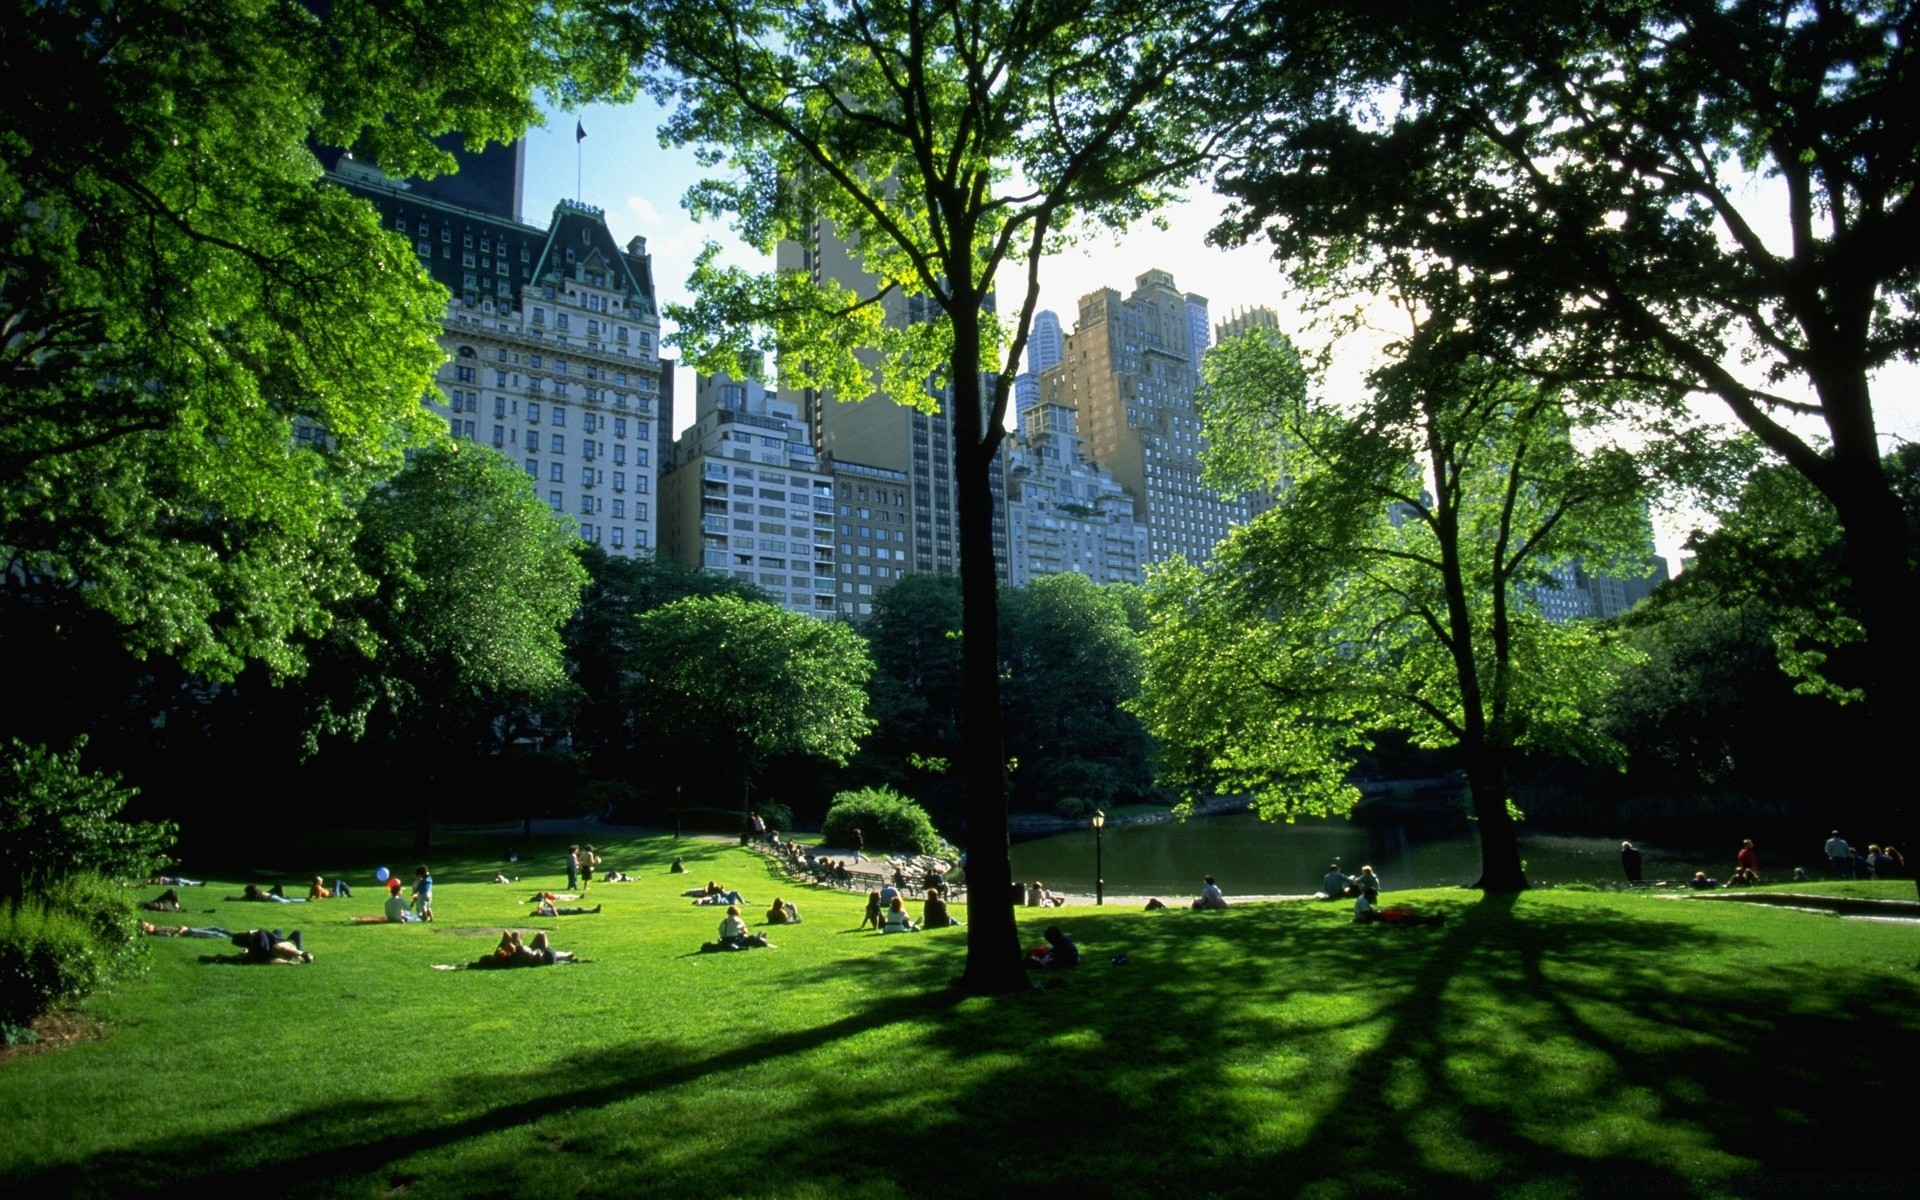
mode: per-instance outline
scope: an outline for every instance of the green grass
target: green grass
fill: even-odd
[[[210,922],[299,924],[318,960],[314,967],[237,969],[198,961],[220,943],[154,939],[148,976],[90,1004],[103,1039],[0,1064],[0,1178],[22,1195],[607,1196],[1182,1196],[1579,1195],[1635,1188],[1679,1195],[1734,1195],[1826,1184],[1855,1172],[1916,1170],[1869,1117],[1906,1111],[1901,1071],[1920,1051],[1920,935],[1915,928],[1667,896],[1545,892],[1494,900],[1454,891],[1411,895],[1449,918],[1444,928],[1352,927],[1345,905],[1275,904],[1208,914],[1077,909],[1051,915],[1082,943],[1086,964],[1014,998],[963,997],[947,986],[963,962],[964,930],[889,937],[853,931],[861,900],[773,882],[765,861],[719,843],[652,840],[601,845],[608,865],[644,871],[641,883],[592,887],[604,915],[530,922],[523,899],[552,874],[495,887],[489,841],[475,836],[470,859],[438,861],[435,925],[348,928],[344,916],[378,907],[371,885],[350,900],[283,909],[214,902]],[[804,925],[771,931],[778,950],[699,956],[721,915],[677,895],[710,875],[744,891],[759,913],[777,890],[802,906]],[[434,972],[485,952],[505,925],[547,929],[591,964],[515,972]],[[534,862],[558,864],[555,843],[514,839]],[[690,875],[666,874],[673,853],[688,855]]]

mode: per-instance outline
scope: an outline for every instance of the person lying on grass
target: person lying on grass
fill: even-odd
[[[162,874],[155,874],[150,877],[147,883],[152,886],[175,887],[196,887],[205,886],[204,881],[200,881],[178,876],[170,876]]]
[[[882,932],[887,933],[919,932],[919,926],[912,922],[905,908],[905,902],[903,896],[895,895],[889,903]]]
[[[181,902],[177,891],[174,887],[169,887],[155,898],[141,903],[140,908],[147,911],[164,912],[180,912],[185,910]]]
[[[201,957],[203,962],[237,962],[256,965],[291,965],[312,963],[315,957],[303,949],[299,930],[285,936],[278,930],[255,929],[233,934],[230,940],[244,952],[236,957],[210,955]]]
[[[527,902],[537,904],[544,901],[554,903],[575,901],[581,898],[578,894],[565,892],[557,893],[546,891],[537,891],[530,896]]]
[[[602,880],[609,883],[618,882],[622,883],[638,881],[639,875],[630,875],[617,870],[608,870]]]
[[[558,906],[552,900],[542,899],[530,915],[534,917],[552,917],[578,915],[591,915],[601,913],[604,906],[597,904],[591,908],[580,906]]]
[[[1439,925],[1444,923],[1444,914],[1421,914],[1403,906],[1379,907],[1377,891],[1364,890],[1356,902],[1353,922],[1360,924],[1382,923],[1392,925]]]
[[[523,941],[519,931],[506,930],[494,952],[470,964],[471,969],[497,969],[553,965],[575,961],[574,953],[554,949],[546,931],[536,931],[531,941]]]
[[[233,939],[234,935],[232,931],[219,927],[192,927],[185,925],[157,925],[143,920],[138,922],[141,933],[149,936]]]
[[[263,890],[257,884],[249,883],[245,887],[240,897],[226,897],[230,901],[259,902],[284,904],[305,903],[304,898],[291,898],[284,895],[282,887],[277,885],[270,889]]]

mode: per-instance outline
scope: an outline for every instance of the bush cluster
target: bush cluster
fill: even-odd
[[[136,914],[130,896],[113,880],[142,880],[165,863],[174,832],[170,825],[129,823],[118,815],[135,793],[116,778],[87,770],[81,765],[82,740],[64,753],[11,740],[0,749],[0,1024],[8,1041],[17,1039],[33,1019],[56,1004],[74,1000],[137,969],[141,963]]]
[[[823,822],[822,841],[834,845],[849,845],[854,828],[860,829],[866,850],[909,854],[930,854],[947,852],[951,849],[934,828],[926,812],[913,800],[890,788],[882,786],[838,793],[834,798]]]
[[[137,914],[127,890],[98,876],[78,874],[17,906],[0,906],[0,1023],[8,1041],[14,1041],[33,1019],[56,1004],[78,999],[102,986],[137,973],[145,964],[138,937]]]

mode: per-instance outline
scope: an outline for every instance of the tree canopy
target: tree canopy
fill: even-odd
[[[57,5],[18,0],[0,26],[0,62],[17,85],[0,102],[0,551],[6,555],[3,601],[9,605],[71,603],[108,613],[137,654],[169,654],[203,675],[229,678],[251,659],[297,673],[300,640],[325,628],[330,604],[365,587],[346,551],[351,503],[436,431],[421,403],[441,357],[435,338],[446,301],[401,237],[380,228],[369,205],[323,183],[313,145],[351,148],[399,176],[448,170],[453,160],[432,138],[458,129],[472,144],[515,137],[536,117],[531,90],[558,82],[572,27],[570,4],[343,0],[315,6],[271,0],[77,0]]]
[[[871,728],[864,691],[873,665],[860,636],[844,625],[790,612],[778,605],[725,594],[684,598],[640,614],[630,702],[645,733],[687,755],[702,754],[736,769],[744,792],[766,759],[775,755],[807,755],[845,764]]]
[[[878,389],[905,403],[931,408],[942,385],[952,427],[964,606],[965,734],[961,768],[969,798],[969,863],[978,898],[1006,897],[1011,878],[997,672],[996,588],[989,475],[1004,434],[1006,406],[1037,300],[1040,256],[1077,234],[1145,216],[1206,164],[1216,136],[1201,121],[1222,39],[1239,33],[1247,6],[1182,0],[790,0],[673,0],[612,13],[611,20],[658,95],[677,105],[664,136],[696,147],[731,174],[699,185],[688,199],[695,212],[732,214],[747,242],[767,251],[783,238],[809,245],[816,229],[830,229],[855,249],[872,289],[858,293],[801,269],[760,278],[703,259],[695,279],[700,299],[679,317],[689,359],[705,369],[750,374],[759,350],[774,349],[783,386],[856,401]],[[976,904],[964,982],[981,990],[1026,987],[1010,902]],[[1001,290],[1004,266],[1024,268],[1023,286]]]
[[[1372,401],[1352,411],[1313,397],[1293,348],[1268,331],[1256,331],[1208,351],[1201,407],[1210,441],[1203,460],[1215,486],[1277,489],[1273,509],[1232,533],[1204,570],[1176,561],[1150,581],[1146,681],[1135,707],[1164,745],[1170,781],[1251,795],[1268,818],[1344,812],[1359,798],[1347,775],[1372,730],[1405,729],[1419,746],[1459,748],[1483,842],[1483,887],[1503,891],[1525,887],[1508,805],[1507,760],[1518,747],[1567,748],[1592,742],[1587,714],[1603,691],[1615,646],[1588,628],[1547,623],[1531,600],[1533,589],[1553,585],[1552,570],[1578,557],[1597,567],[1631,547],[1644,529],[1638,474],[1628,454],[1605,446],[1583,451],[1573,437],[1582,409],[1557,389],[1534,387],[1422,337],[1423,325],[1399,360],[1376,373]]]
[[[1851,0],[1812,4],[1789,0],[1558,0],[1521,6],[1468,1],[1419,6],[1329,5],[1277,0],[1263,7],[1275,33],[1232,79],[1244,103],[1267,111],[1221,186],[1235,203],[1223,237],[1268,237],[1299,283],[1369,290],[1390,275],[1417,274],[1423,292],[1451,295],[1485,353],[1548,379],[1634,379],[1678,397],[1710,395],[1829,500],[1846,535],[1846,568],[1861,620],[1875,649],[1869,698],[1884,721],[1902,710],[1916,667],[1916,586],[1909,533],[1884,470],[1874,399],[1875,372],[1919,354],[1920,218],[1912,199],[1920,171],[1912,3]],[[1910,790],[1889,777],[1888,797]]]

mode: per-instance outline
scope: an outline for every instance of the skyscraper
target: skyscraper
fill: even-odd
[[[951,391],[938,393],[940,410],[930,415],[894,403],[886,397],[835,398],[811,389],[782,391],[783,398],[793,401],[811,430],[817,452],[835,462],[855,463],[906,476],[909,503],[889,511],[904,512],[912,524],[900,556],[885,564],[895,572],[959,573],[957,496],[954,481],[954,443],[947,412]],[[873,295],[876,280],[865,272],[852,248],[824,221],[815,222],[805,242],[782,242],[776,251],[776,269],[807,271],[815,281],[833,280],[862,295]],[[933,318],[931,300],[900,295],[896,290],[882,300],[889,322],[903,323]],[[996,504],[996,547],[1005,548],[1004,504]],[[1004,578],[1004,554],[999,564]]]
[[[832,481],[824,474],[799,411],[755,382],[703,376],[696,383],[694,422],[676,442],[674,470],[662,479],[660,491],[660,543],[674,559],[758,584],[791,611],[825,617],[834,615],[834,535]]]
[[[1179,292],[1170,273],[1154,269],[1139,276],[1131,297],[1109,288],[1081,297],[1078,324],[1065,343],[1063,361],[1043,374],[1041,403],[1058,403],[1077,409],[1079,431],[1091,459],[1108,470],[1132,497],[1135,516],[1148,530],[1148,561],[1160,561],[1179,553],[1194,562],[1204,561],[1231,526],[1248,519],[1244,500],[1221,496],[1200,484],[1199,453],[1204,444],[1195,397],[1199,380],[1194,364],[1190,300],[1205,301]]]
[[[411,241],[423,267],[451,293],[440,336],[449,357],[439,376],[444,401],[437,405],[456,437],[489,444],[524,468],[555,514],[570,514],[582,538],[618,554],[649,553],[655,543],[654,480],[666,433],[656,418],[662,368],[656,352],[659,328],[650,257],[641,238],[617,245],[600,209],[562,200],[544,228],[442,199],[343,157],[329,178],[370,201],[388,227]]]
[[[1015,379],[1015,410],[1017,427],[1024,430],[1027,422],[1027,413],[1040,398],[1038,379],[1041,373],[1060,362],[1064,352],[1064,339],[1058,315],[1051,310],[1042,310],[1035,313],[1025,352],[1025,369]]]

